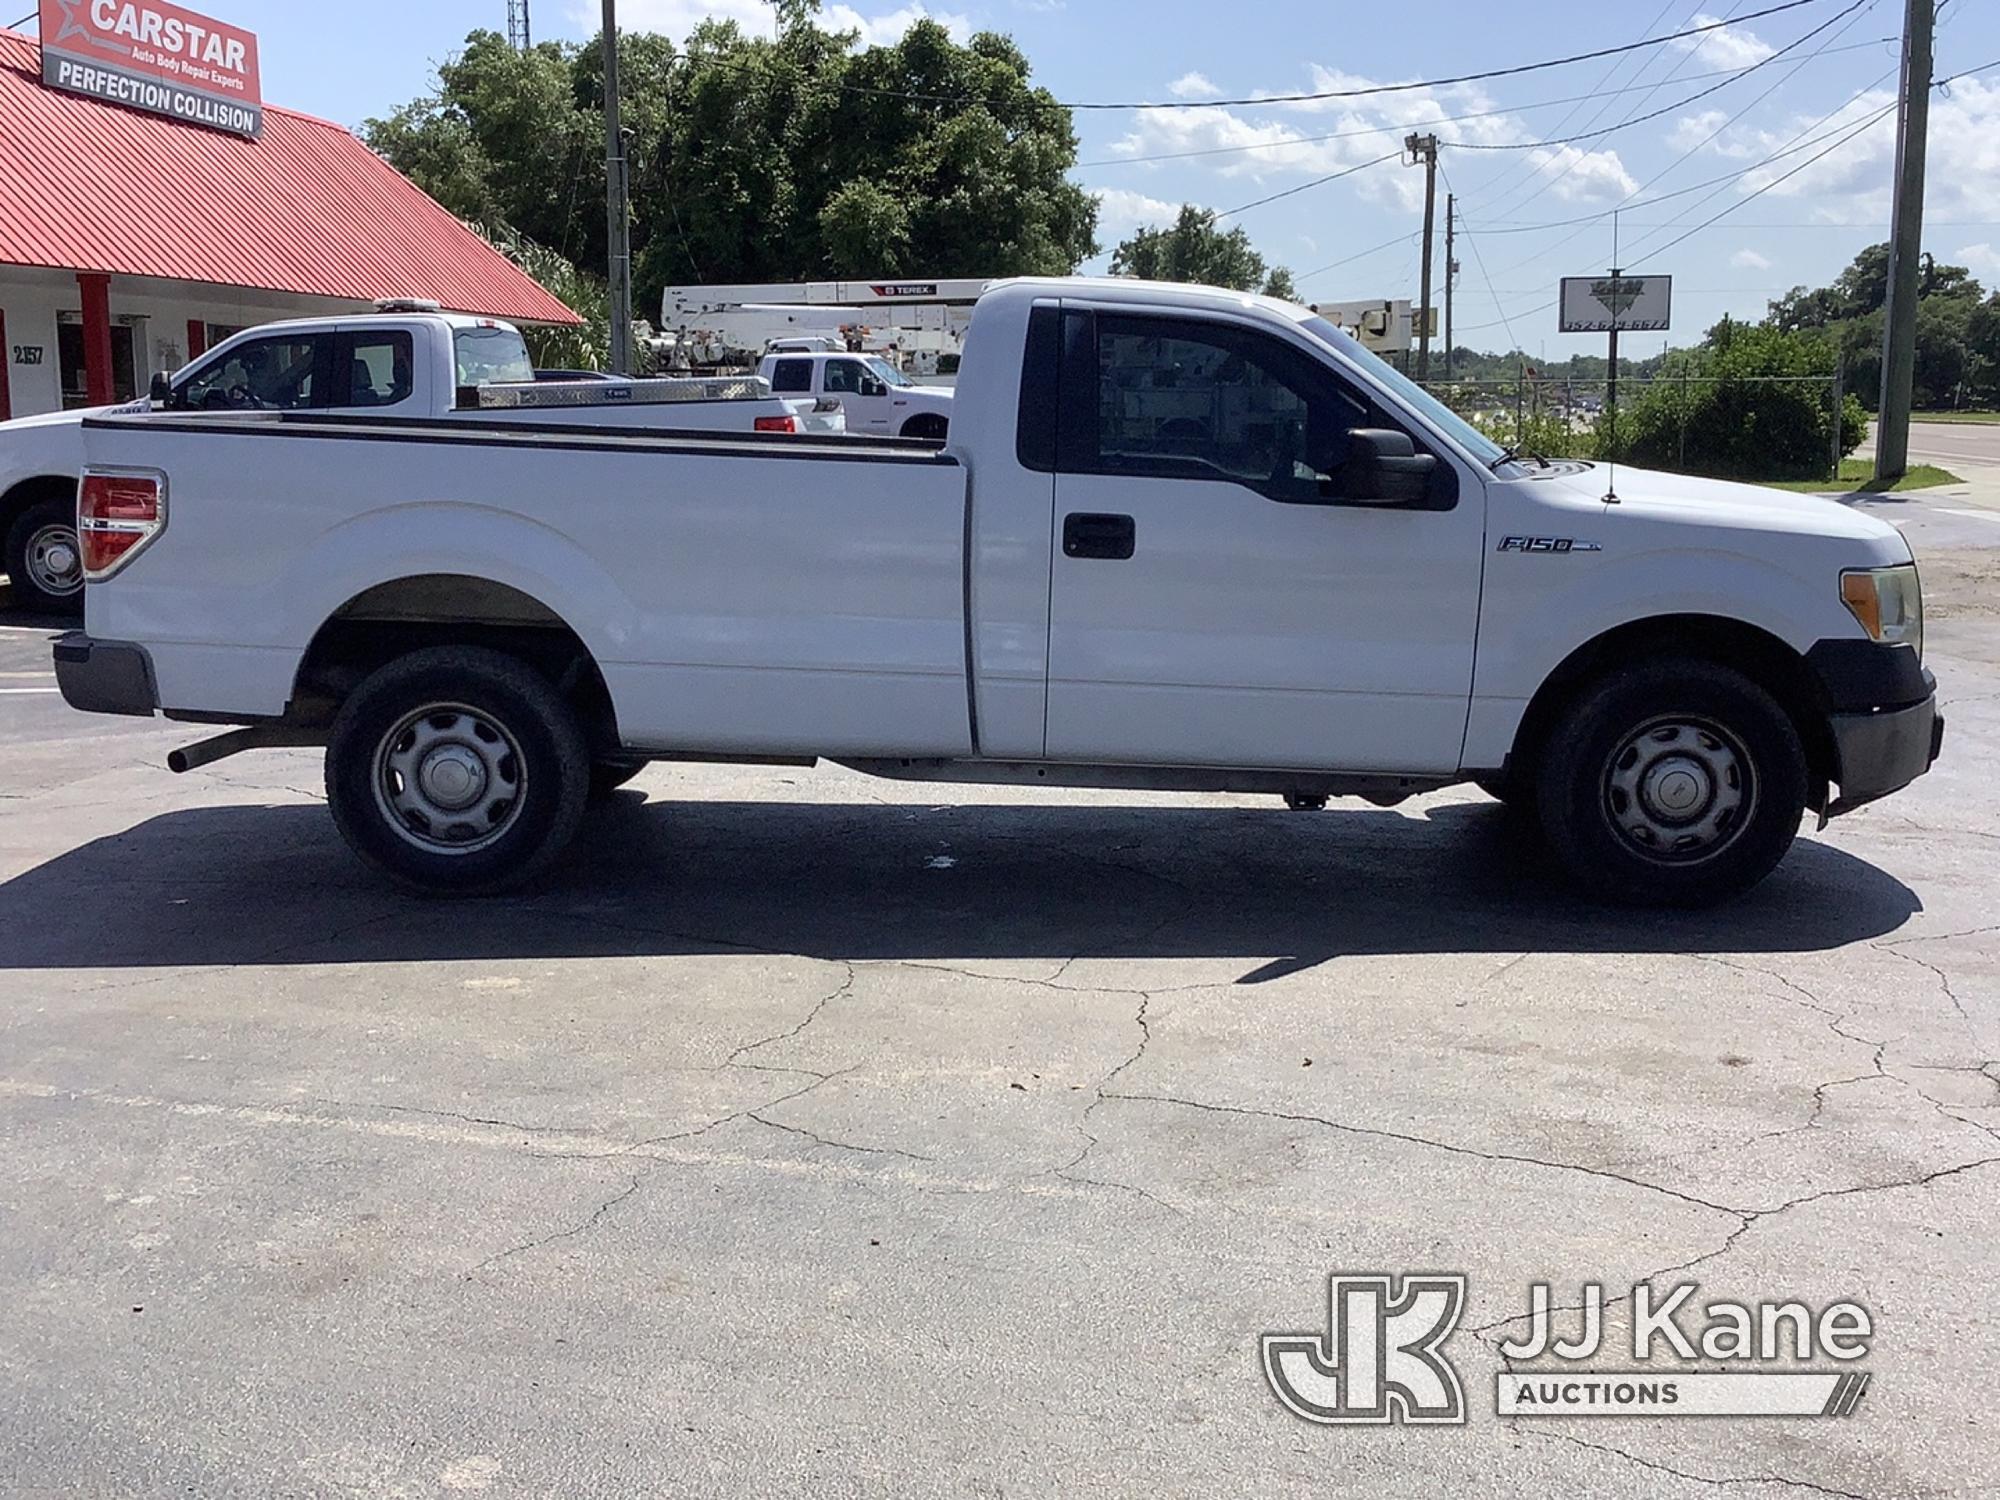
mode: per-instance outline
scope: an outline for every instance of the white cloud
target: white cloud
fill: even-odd
[[[1214,152],[1219,154],[1183,156],[1176,166],[1259,183],[1322,176],[1399,153],[1405,134],[1436,124],[1441,139],[1499,145],[1532,142],[1534,134],[1519,117],[1494,112],[1491,98],[1475,86],[1451,86],[1341,99],[1262,103],[1238,108],[1194,105],[1143,112],[1109,149],[1109,156],[1146,157]],[[1421,208],[1424,174],[1389,161],[1352,178],[1357,193],[1411,212]],[[1313,64],[1302,93],[1376,88],[1378,81]],[[1482,117],[1442,123],[1446,118],[1469,114]]]
[[[1174,97],[1182,99],[1206,99],[1218,97],[1223,91],[1202,73],[1198,71],[1189,71],[1169,84],[1169,91]]]
[[[2000,251],[1990,242],[1982,242],[1959,248],[1952,260],[1966,267],[1990,289],[2000,285]]]
[[[1771,269],[1773,263],[1769,258],[1754,250],[1746,247],[1738,250],[1732,255],[1730,263],[1733,267],[1758,271],[1765,271]]]
[[[619,21],[624,28],[661,33],[681,42],[703,19],[734,20],[746,34],[767,37],[775,35],[775,11],[767,0],[624,0]],[[892,44],[899,41],[912,23],[927,16],[943,25],[961,43],[971,35],[970,19],[961,13],[930,10],[918,0],[887,13],[865,14],[848,4],[831,4],[822,9],[818,25],[829,31],[858,31],[863,45]],[[571,7],[573,19],[587,30],[594,29],[600,19],[597,7],[578,4]]]
[[[1760,158],[1781,147],[1803,129],[1814,145],[1744,174],[1735,185],[1743,194],[1768,186],[1770,198],[1799,200],[1816,220],[1833,223],[1888,223],[1896,141],[1893,112],[1838,146],[1833,143],[1895,100],[1887,90],[1875,90],[1858,97],[1822,126],[1805,116],[1780,129],[1753,133],[1752,145]],[[1937,219],[2000,221],[2000,84],[1965,77],[1931,100],[1925,201],[1927,215]],[[1827,155],[1802,167],[1821,150]]]
[[[1746,28],[1739,26],[1724,26],[1717,30],[1705,32],[1698,36],[1683,38],[1671,44],[1677,49],[1691,54],[1702,67],[1716,70],[1748,67],[1775,55],[1776,49]],[[1716,25],[1722,18],[1699,12],[1686,29]]]
[[[892,45],[900,41],[913,23],[926,17],[945,27],[955,41],[963,43],[970,37],[972,28],[968,17],[962,13],[929,11],[922,3],[913,3],[884,14],[867,17],[847,4],[833,4],[823,8],[819,25],[829,31],[860,31],[862,45]]]
[[[1616,202],[1634,194],[1640,185],[1625,167],[1617,151],[1610,148],[1587,152],[1572,144],[1549,148],[1539,148],[1531,152],[1529,158],[1536,170],[1550,179],[1550,189],[1558,199],[1577,202]]]
[[[1091,190],[1099,202],[1098,231],[1100,239],[1107,243],[1120,239],[1141,226],[1167,227],[1177,219],[1181,204],[1120,188]]]

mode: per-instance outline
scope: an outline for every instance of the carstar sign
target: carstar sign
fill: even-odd
[[[44,84],[254,138],[261,127],[261,91],[256,36],[160,0],[39,0]]]

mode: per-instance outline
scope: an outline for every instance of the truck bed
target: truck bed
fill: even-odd
[[[859,437],[673,432],[464,415],[441,419],[283,414],[177,416],[144,412],[88,420],[93,463],[159,469],[173,476],[166,529],[111,589],[89,591],[88,628],[96,636],[148,641],[163,707],[260,718],[284,713],[312,629],[373,588],[412,577],[480,577],[541,602],[581,639],[605,676],[623,743],[644,749],[767,754],[811,743],[822,753],[966,755],[972,751],[964,610],[965,471],[934,445]]]

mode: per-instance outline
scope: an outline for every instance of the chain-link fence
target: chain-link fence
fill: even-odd
[[[1687,473],[1744,480],[1838,480],[1841,458],[1862,440],[1866,418],[1838,375],[1709,376],[1687,373],[1619,377],[1614,392],[1607,378],[1546,377],[1524,365],[1512,379],[1429,381],[1425,387],[1501,444],[1540,456],[1614,460]]]

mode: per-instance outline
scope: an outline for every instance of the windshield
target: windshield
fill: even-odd
[[[460,387],[505,383],[532,383],[535,379],[534,368],[522,335],[513,326],[497,325],[462,327],[454,331],[456,385]]]
[[[1489,465],[1502,458],[1507,451],[1414,381],[1359,343],[1354,337],[1323,317],[1309,318],[1300,325],[1330,347],[1361,364],[1378,383],[1391,391],[1480,461]]]
[[[878,357],[870,357],[865,362],[871,372],[888,385],[892,387],[910,387],[915,383],[887,361]]]

